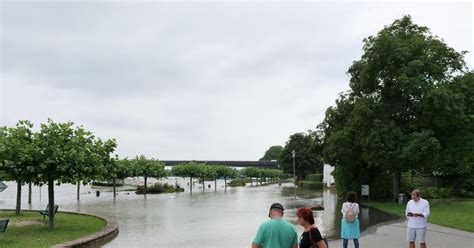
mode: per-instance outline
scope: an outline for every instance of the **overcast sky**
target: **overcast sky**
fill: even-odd
[[[353,61],[360,58],[363,38],[372,35],[404,14],[411,14],[415,23],[431,28],[432,33],[443,38],[448,45],[459,51],[473,51],[473,7],[471,2],[445,3],[436,2],[400,3],[379,3],[340,1],[335,3],[321,2],[282,3],[268,2],[160,2],[156,1],[122,2],[71,1],[67,3],[55,1],[19,2],[1,1],[1,24],[0,125],[13,126],[19,119],[29,119],[38,126],[49,118],[59,121],[74,121],[102,138],[116,138],[118,143],[117,153],[121,156],[133,156],[141,154],[163,160],[178,159],[217,160],[258,160],[270,145],[283,145],[291,134],[312,129],[323,120],[325,109],[334,104],[339,92],[348,90],[348,77],[345,73]],[[473,57],[470,52],[466,57],[469,68],[473,68]]]

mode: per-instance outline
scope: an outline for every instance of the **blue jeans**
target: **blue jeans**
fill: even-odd
[[[357,239],[353,239],[354,245],[355,248],[359,248],[359,240]],[[348,246],[348,241],[350,240],[346,239],[343,239],[343,248],[347,248]]]

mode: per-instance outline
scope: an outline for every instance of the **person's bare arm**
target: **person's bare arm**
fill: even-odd
[[[319,240],[321,241],[317,242],[317,246],[320,248],[327,248],[326,243],[325,244],[324,240]]]
[[[298,248],[298,244],[294,244],[293,243],[292,248]]]
[[[254,243],[253,242],[251,247],[254,248],[262,248],[262,246]],[[296,246],[296,248],[297,248],[297,247]]]

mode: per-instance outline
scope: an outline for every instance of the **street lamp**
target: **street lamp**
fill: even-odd
[[[296,153],[294,149],[292,151],[293,165],[293,169],[295,182],[296,182],[295,167],[295,157]]]
[[[293,164],[294,180],[295,187],[294,188],[294,195],[296,199],[296,181],[295,166],[295,157],[296,153],[294,148],[292,151]]]

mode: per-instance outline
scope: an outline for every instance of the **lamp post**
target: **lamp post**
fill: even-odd
[[[293,164],[294,180],[294,196],[296,199],[296,181],[295,166],[295,157],[296,153],[294,148],[292,151]]]

